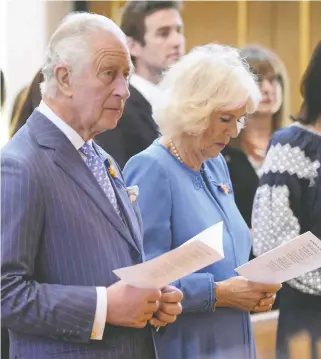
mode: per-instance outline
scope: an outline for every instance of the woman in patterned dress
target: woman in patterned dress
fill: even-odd
[[[262,175],[254,202],[252,221],[254,254],[259,255],[281,244],[306,231],[312,231],[321,241],[321,96],[321,40],[316,48],[302,81],[301,92],[304,100],[298,115],[293,118],[294,124],[275,133],[272,137],[267,155],[262,168]],[[318,359],[318,346],[321,341],[321,268],[289,281],[283,286],[280,301],[280,311],[277,341],[277,359],[289,359],[289,342],[294,339],[296,334],[308,333],[311,339],[311,359]]]

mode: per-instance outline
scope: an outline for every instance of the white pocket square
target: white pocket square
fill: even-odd
[[[131,203],[134,203],[136,200],[139,194],[139,187],[135,185],[136,186],[127,187],[126,190],[127,192]]]

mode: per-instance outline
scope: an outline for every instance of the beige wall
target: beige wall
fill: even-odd
[[[8,126],[15,97],[19,91],[30,83],[36,73],[43,64],[46,47],[50,37],[62,18],[72,10],[72,0],[56,1],[28,0],[21,1],[17,0],[11,1],[5,1],[3,12],[4,18],[1,24],[1,34],[4,39],[4,46],[1,46],[1,67],[4,71],[5,76],[7,97],[4,111],[1,115],[0,126],[0,147],[5,144],[8,139]]]
[[[188,50],[194,46],[212,42],[218,42],[235,46],[241,46],[247,43],[259,43],[275,51],[285,63],[289,74],[290,81],[291,113],[297,112],[301,102],[299,87],[301,76],[307,64],[314,47],[321,38],[321,1],[230,1],[184,1],[183,17],[185,24],[185,31]],[[92,1],[90,5],[92,11],[111,16],[118,22],[120,9],[125,1]]]

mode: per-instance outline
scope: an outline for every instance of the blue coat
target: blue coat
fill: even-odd
[[[153,258],[181,245],[189,239],[219,221],[224,221],[224,230],[223,237],[225,258],[219,262],[184,278],[174,284],[184,292],[183,313],[174,324],[168,326],[162,335],[154,334],[159,359],[222,359],[249,359],[255,358],[255,352],[249,314],[235,309],[227,308],[218,308],[213,313],[214,295],[213,281],[221,281],[236,275],[234,268],[248,261],[251,245],[250,233],[235,204],[230,180],[225,160],[221,155],[204,163],[204,179],[199,171],[194,171],[182,164],[156,140],[149,148],[132,158],[125,167],[124,174],[127,185],[138,185],[140,192],[138,199],[143,220],[144,234],[144,249],[147,259]],[[220,184],[226,184],[231,193],[225,194],[221,189]]]
[[[150,359],[154,357],[154,349],[149,328],[139,329],[106,326],[102,342],[90,340],[96,307],[96,286],[109,286],[118,280],[111,270],[117,268],[142,262],[142,235],[137,208],[133,207],[125,191],[120,172],[118,183],[111,179],[126,225],[118,216],[93,175],[73,145],[57,127],[38,111],[34,111],[27,123],[2,150],[1,163],[2,182],[1,187],[2,252],[1,283],[2,324],[10,328],[10,358],[38,359],[55,358],[72,359],[76,358],[97,359]]]

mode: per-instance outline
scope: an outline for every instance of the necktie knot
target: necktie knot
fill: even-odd
[[[93,147],[91,143],[86,142],[80,149],[80,153],[81,151],[87,158],[91,158],[97,156],[96,152]]]
[[[108,176],[105,164],[103,160],[97,153],[95,149],[91,143],[86,143],[78,150],[84,154],[86,163],[96,179],[118,214],[121,215],[118,205],[115,193]]]

